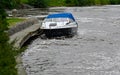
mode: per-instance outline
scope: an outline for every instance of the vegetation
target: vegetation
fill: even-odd
[[[28,3],[28,0],[21,0],[21,3]]]
[[[14,53],[14,49],[11,44],[8,43],[9,38],[6,32],[5,32],[8,28],[8,23],[6,21],[6,14],[4,9],[3,8],[2,3],[0,3],[0,75],[17,75],[17,69],[15,68],[16,64]]]
[[[56,6],[64,6],[65,4],[65,0],[45,0],[48,7],[49,5],[50,7],[53,6],[51,7]]]
[[[33,6],[38,7],[50,7],[53,6],[51,7],[56,6],[87,6],[96,5],[100,5],[113,4],[120,4],[120,0],[21,0],[21,3],[27,3]]]
[[[78,0],[65,0],[65,5],[68,6],[78,6],[79,4],[78,5]]]
[[[7,18],[7,21],[9,25],[9,27],[11,27],[15,25],[17,23],[24,21],[26,19],[18,18]]]
[[[9,23],[8,25],[6,17],[7,15],[4,9],[7,9],[5,8],[10,9],[15,8],[19,5],[16,4],[19,3],[19,0],[0,0],[0,75],[17,75],[17,69],[15,68],[16,66],[16,62],[15,57],[18,53],[19,52],[21,51],[16,51],[16,47],[15,49],[9,42],[8,44],[9,38],[9,37],[6,31],[8,30]]]
[[[43,8],[47,7],[45,0],[28,0],[28,4],[29,4],[35,7],[36,8]]]
[[[48,6],[86,6],[97,5],[101,5],[114,4],[120,4],[120,0],[58,0],[60,1],[56,0],[44,0],[47,2]]]
[[[101,5],[114,4],[120,4],[120,0],[67,0],[65,1],[68,7],[69,5],[74,6],[86,6],[97,5]]]
[[[20,0],[0,0],[0,4],[2,7],[3,9],[3,7],[9,9],[11,9],[19,7],[20,3]],[[1,3],[2,3],[2,4],[1,5]]]
[[[98,5],[103,5],[110,4],[110,1],[108,0],[78,0],[79,4],[79,6],[85,6]]]

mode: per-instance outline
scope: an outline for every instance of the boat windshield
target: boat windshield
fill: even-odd
[[[70,20],[67,18],[48,18],[43,21],[45,22],[65,22]]]

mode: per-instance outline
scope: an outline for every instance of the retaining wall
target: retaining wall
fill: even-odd
[[[32,19],[28,19],[28,20],[18,24],[14,27],[9,29],[8,32],[10,36],[10,41],[9,39],[10,44],[12,42],[14,42],[14,47],[21,48],[24,43],[30,38],[35,35],[37,35],[39,30],[40,30],[41,22],[43,21],[41,21],[36,18],[30,18]],[[22,60],[20,55],[16,56],[17,67],[16,65],[16,67],[18,71],[18,75],[27,75],[27,73],[25,71],[23,66],[22,65]]]
[[[8,33],[10,36],[26,28],[28,28],[28,27],[33,25],[39,23],[38,19],[36,18],[31,18],[29,19],[28,19],[23,22],[17,24],[13,27],[8,30]]]
[[[31,18],[33,19],[29,19],[26,21],[21,23],[10,29],[9,30],[8,32],[10,36],[10,40],[9,41],[10,43],[14,42],[14,47],[21,48],[24,43],[31,37],[38,34],[38,32],[40,29],[40,28],[42,21],[41,21],[36,18]]]

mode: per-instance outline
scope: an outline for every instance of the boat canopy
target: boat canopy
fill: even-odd
[[[75,20],[72,14],[70,13],[58,13],[56,14],[50,14],[45,18],[69,18],[73,20],[74,22]]]

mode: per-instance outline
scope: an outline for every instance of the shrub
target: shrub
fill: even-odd
[[[0,75],[17,75],[17,69],[15,68],[16,64],[14,53],[14,48],[13,50],[12,44],[11,46],[8,42],[9,38],[7,33],[5,32],[8,28],[7,29],[8,23],[6,21],[6,14],[3,8],[1,7],[3,7],[1,3],[0,4]]]
[[[67,6],[78,6],[78,0],[66,0],[65,2]]]
[[[45,0],[28,0],[28,4],[29,4],[35,7],[36,8],[45,8],[46,7],[46,3]]]
[[[16,8],[20,5],[20,0],[0,0],[0,4],[1,4],[3,8],[11,9]]]

